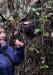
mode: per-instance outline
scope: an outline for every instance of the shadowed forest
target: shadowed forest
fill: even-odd
[[[15,75],[53,75],[53,0],[0,0],[0,22],[4,23],[4,26],[8,35],[7,34],[8,41],[10,44],[10,45],[14,47],[14,43],[16,38],[17,38],[24,43],[25,48],[24,53],[24,62],[23,60],[19,66],[16,65],[15,68]]]

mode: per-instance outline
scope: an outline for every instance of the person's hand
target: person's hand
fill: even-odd
[[[53,39],[53,32],[51,32],[51,36]]]
[[[15,46],[18,47],[22,47],[24,44],[20,41],[17,39],[15,42]]]

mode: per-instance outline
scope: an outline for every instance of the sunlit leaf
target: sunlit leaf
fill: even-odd
[[[46,65],[44,65],[44,68],[50,68]]]
[[[41,31],[41,29],[37,29],[39,28],[35,29],[34,34],[35,34]]]
[[[49,36],[49,33],[48,32],[44,32],[43,35],[44,36]]]

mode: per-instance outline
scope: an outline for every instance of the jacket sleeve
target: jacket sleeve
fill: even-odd
[[[23,47],[17,48],[16,47],[15,56],[15,65],[19,65],[22,60],[24,60],[24,45]]]

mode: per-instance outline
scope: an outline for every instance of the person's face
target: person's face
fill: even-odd
[[[6,34],[4,29],[2,28],[0,28],[0,43],[4,43],[5,42]]]

